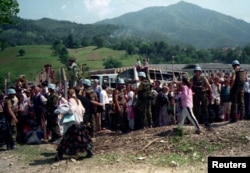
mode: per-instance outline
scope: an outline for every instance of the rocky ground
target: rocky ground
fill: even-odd
[[[194,133],[194,127],[186,125],[184,129],[184,136],[180,137],[172,130],[175,126],[167,126],[142,130],[134,131],[128,134],[118,135],[109,131],[105,131],[99,132],[95,142],[95,157],[88,159],[84,159],[85,153],[81,154],[78,159],[67,156],[64,160],[55,163],[54,158],[56,145],[51,144],[31,145],[25,145],[21,146],[17,149],[8,151],[4,150],[0,151],[0,172],[40,172],[47,173],[52,172],[54,173],[59,172],[70,173],[74,172],[99,173],[148,173],[164,173],[168,172],[175,173],[207,172],[207,156],[246,156],[250,157],[250,121],[239,121],[230,125],[228,122],[214,123],[213,125],[214,131],[207,131],[202,127],[202,133],[198,135]]]

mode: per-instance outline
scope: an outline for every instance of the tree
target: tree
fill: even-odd
[[[3,24],[12,24],[13,22],[13,17],[16,17],[18,12],[19,12],[19,5],[16,0],[1,0],[0,3],[0,22],[1,26]]]
[[[93,37],[94,44],[98,47],[96,48],[100,48],[104,47],[105,43],[105,41],[103,37],[99,36],[94,36],[96,37]]]
[[[103,65],[105,68],[106,69],[113,68],[117,68],[122,67],[122,63],[121,62],[117,60],[112,58],[113,57],[109,57],[108,59],[104,61]]]
[[[59,56],[62,63],[67,64],[68,62],[69,54],[66,47],[62,42],[57,40],[57,41],[54,42],[52,46],[53,51],[54,55]]]
[[[89,40],[87,37],[83,37],[81,41],[81,46],[83,47],[87,47],[88,46],[90,41]]]
[[[75,44],[74,39],[72,34],[69,34],[66,40],[66,47],[71,48],[75,48]]]
[[[14,22],[13,18],[17,16],[17,14],[19,11],[19,6],[16,0],[1,0],[0,3],[0,35],[2,32],[2,26],[3,24],[7,25],[5,24],[10,24],[14,23]],[[2,42],[1,40],[0,42],[1,48],[3,48],[4,48]],[[0,49],[2,50],[4,49]]]
[[[20,49],[19,51],[19,55],[22,56],[26,53],[24,49]]]
[[[129,55],[133,55],[135,51],[135,46],[134,46],[131,44],[129,44],[126,50],[128,54]]]

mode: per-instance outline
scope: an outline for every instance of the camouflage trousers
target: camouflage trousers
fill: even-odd
[[[208,110],[209,100],[208,96],[206,92],[197,92],[199,93],[195,93],[193,97],[193,111],[195,116],[199,123],[204,123],[205,126],[210,126],[209,119],[209,112]]]
[[[89,115],[85,115],[84,118],[84,123],[88,125],[90,125],[90,135],[92,138],[95,137],[96,127],[96,115],[95,114],[91,114]]]
[[[244,97],[243,86],[241,87],[233,87],[230,92],[231,106],[231,108],[230,119],[234,121],[237,120],[237,115],[240,114],[240,119],[243,119],[245,115],[245,108]]]
[[[125,108],[122,104],[121,106],[120,104],[121,110],[120,112],[116,111],[115,114],[115,118],[114,120],[116,125],[115,129],[116,127],[116,130],[121,130],[123,132],[127,132],[128,130],[128,122],[127,118],[126,107]]]
[[[135,129],[141,129],[145,128],[150,127],[153,125],[152,113],[151,108],[151,104],[149,103],[143,102],[146,104],[140,104],[136,106],[135,111]]]
[[[56,114],[51,115],[47,116],[47,127],[51,132],[51,137],[53,140],[61,137],[61,133],[60,128],[58,122],[58,115]]]

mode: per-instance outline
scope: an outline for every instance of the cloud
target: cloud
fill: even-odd
[[[62,5],[60,9],[63,10],[67,8],[67,5],[65,4],[63,5]]]
[[[84,4],[85,4],[88,10],[98,9],[105,8],[109,8],[109,6],[111,2],[111,0],[84,0]]]
[[[250,23],[250,17],[246,16],[248,17],[243,17],[243,20],[249,23]]]
[[[99,18],[102,19],[107,17],[112,12],[112,8],[110,7],[111,1],[112,0],[83,0],[85,6],[87,10],[91,13],[96,13]]]

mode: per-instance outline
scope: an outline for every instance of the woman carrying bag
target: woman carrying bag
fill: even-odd
[[[92,157],[93,155],[93,145],[92,140],[90,134],[90,127],[87,125],[83,123],[83,117],[85,112],[85,108],[82,106],[81,102],[76,96],[75,90],[73,89],[69,89],[68,93],[69,99],[68,98],[69,104],[69,115],[65,114],[63,118],[62,119],[63,124],[65,123],[66,130],[64,130],[64,134],[62,139],[57,148],[57,153],[55,158],[57,161],[63,159],[63,155],[65,154],[72,155],[77,155],[77,153],[86,151],[87,153],[86,157]],[[73,114],[74,116],[71,115]]]

